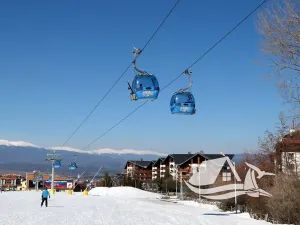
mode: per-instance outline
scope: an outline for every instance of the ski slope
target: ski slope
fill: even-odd
[[[87,224],[92,225],[153,225],[201,225],[256,225],[271,224],[266,222],[252,219],[246,214],[221,213],[215,207],[206,205],[200,206],[191,202],[182,202],[176,203],[161,201],[157,194],[145,192],[134,188],[122,187],[116,188],[98,188],[90,192],[94,195],[84,196],[80,193],[69,195],[63,192],[54,194],[49,201],[48,208],[40,206],[41,192],[4,192],[0,194],[0,224],[11,225],[17,225],[22,224],[31,225],[35,224],[48,225],[66,224],[79,225]]]

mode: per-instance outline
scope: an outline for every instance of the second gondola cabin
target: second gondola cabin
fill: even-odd
[[[76,162],[71,162],[69,165],[69,170],[73,170],[77,169],[77,165]]]
[[[171,98],[170,105],[170,109],[172,114],[191,115],[195,114],[196,113],[195,104],[195,100],[193,94],[190,92],[175,92]]]

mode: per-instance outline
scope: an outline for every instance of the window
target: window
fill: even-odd
[[[222,175],[222,180],[225,181],[231,181],[231,173],[223,172]]]
[[[289,160],[295,159],[294,158],[294,154],[293,153],[289,153],[288,156]]]

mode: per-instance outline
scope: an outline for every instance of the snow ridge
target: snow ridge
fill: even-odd
[[[89,154],[97,154],[95,155],[103,154],[119,154],[117,155],[126,154],[147,155],[167,156],[166,155],[168,154],[158,152],[156,151],[145,150],[125,149],[119,150],[108,148],[99,149],[91,150],[83,150],[70,147],[42,147],[28,142],[20,141],[16,141],[0,140],[0,146],[10,146],[23,147],[27,147],[42,148],[47,150],[64,151],[75,152]]]
[[[14,141],[0,140],[0,145],[7,146],[25,147],[31,147],[40,148],[40,146],[35,145],[31,143],[22,141]]]

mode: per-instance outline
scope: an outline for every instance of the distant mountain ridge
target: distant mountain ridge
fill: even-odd
[[[109,148],[96,150],[84,151],[68,147],[65,147],[61,149],[58,147],[46,148],[35,145],[31,143],[21,141],[13,142],[4,140],[0,140],[0,170],[19,171],[24,171],[31,172],[34,170],[39,170],[45,172],[51,173],[51,167],[50,162],[46,161],[46,154],[52,154],[54,149],[62,157],[62,168],[56,169],[56,173],[63,175],[75,175],[86,170],[85,174],[94,174],[102,166],[101,172],[107,171],[111,173],[122,173],[127,160],[155,160],[160,157],[168,154],[150,151],[143,151],[131,149],[118,150],[108,149]],[[72,172],[68,170],[68,166],[72,159],[74,154],[76,154],[76,160],[78,165],[78,169]]]
[[[16,141],[0,140],[0,146],[5,146],[26,147],[30,147],[43,149],[48,150],[63,151],[67,151],[79,153],[90,154],[126,154],[147,155],[151,155],[166,156],[167,154],[154,151],[144,150],[127,149],[117,150],[108,148],[92,150],[82,150],[70,147],[42,147],[28,142],[20,141]]]
[[[103,167],[100,174],[106,171],[113,174],[124,172],[125,163],[129,160],[156,160],[160,157],[166,156],[168,154],[151,151],[145,151],[130,149],[118,150],[108,149],[110,148],[87,151],[84,151],[68,147],[61,149],[57,147],[45,148],[26,142],[12,142],[4,140],[0,140],[0,173],[3,171],[24,171],[31,172],[35,170],[39,170],[47,173],[51,173],[51,166],[50,162],[46,161],[46,154],[52,154],[54,149],[62,157],[62,167],[56,170],[57,174],[72,176],[76,175],[85,171],[85,176],[93,176],[101,166]],[[76,159],[78,167],[77,171],[69,171],[68,166],[72,159],[74,154],[76,154]],[[234,155],[238,162],[238,158],[242,158],[238,155]]]

